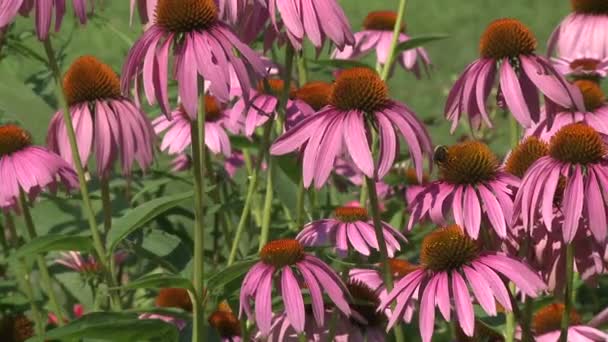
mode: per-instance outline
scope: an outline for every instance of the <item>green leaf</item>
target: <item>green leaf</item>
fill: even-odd
[[[138,319],[136,315],[119,313],[96,312],[84,316],[71,322],[65,326],[48,331],[45,336],[45,340],[52,340],[59,339],[63,340],[89,338],[116,342],[147,341],[177,341],[179,334],[177,328],[173,325],[160,320],[144,319]],[[27,341],[41,341],[41,338],[29,340]]]
[[[26,256],[39,254],[51,251],[87,251],[92,250],[92,241],[91,237],[87,236],[52,235],[45,235],[34,239],[20,247],[15,256],[18,258],[22,258]]]
[[[255,260],[246,260],[238,262],[226,268],[221,271],[210,276],[207,282],[207,287],[211,289],[217,289],[234,280],[245,274],[258,260],[254,259]]]
[[[373,67],[365,63],[358,61],[354,60],[338,59],[327,59],[317,60],[309,59],[308,62],[315,64],[321,67],[330,68],[341,69],[345,69],[357,67],[363,67],[367,68],[374,69]]]
[[[140,278],[121,287],[125,289],[150,288],[181,288],[194,292],[191,280],[181,277],[173,275],[167,274],[158,273],[146,275]]]
[[[183,201],[192,197],[193,193],[190,191],[188,192],[171,196],[162,197],[143,204],[131,210],[127,211],[125,215],[117,220],[108,237],[108,253],[112,253],[121,241],[125,239],[129,234],[142,227],[157,217],[169,210],[177,206]]]
[[[416,48],[433,41],[445,39],[450,36],[443,34],[433,34],[429,35],[414,37],[408,40],[397,45],[396,50],[396,54],[409,50]]]

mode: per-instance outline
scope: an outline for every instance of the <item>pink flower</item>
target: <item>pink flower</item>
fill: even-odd
[[[73,318],[76,319],[80,318],[84,313],[84,308],[82,304],[74,304],[72,310],[73,314]],[[58,317],[54,314],[56,313],[49,312],[48,315],[48,320],[47,324],[58,326],[59,322]],[[67,324],[67,319],[66,322]]]
[[[397,13],[390,11],[375,11],[368,14],[363,23],[363,31],[354,33],[355,42],[353,46],[347,46],[341,51],[335,50],[332,55],[333,58],[340,59],[349,59],[358,58],[367,54],[375,48],[378,63],[382,65],[386,64],[393,37],[393,31],[396,23]],[[421,69],[423,69],[428,73],[431,62],[425,49],[423,48],[416,48],[399,53],[397,57],[398,63],[405,69],[412,71],[418,79],[421,75]],[[403,27],[398,38],[398,43],[402,43],[411,39],[405,32],[405,27]]]
[[[536,312],[533,319],[534,340],[537,342],[559,342],[561,333],[561,319],[566,307],[560,303],[554,303],[543,307]],[[608,334],[588,325],[582,324],[581,319],[578,313],[573,310],[570,313],[570,324],[568,330],[568,342],[600,342],[608,340]]]
[[[365,68],[353,68],[341,72],[335,83],[330,95],[329,104],[315,114],[306,118],[275,141],[270,150],[273,155],[281,155],[294,151],[305,144],[303,160],[303,178],[305,186],[309,187],[314,178],[316,188],[321,188],[328,178],[336,158],[342,151],[344,145],[357,168],[368,177],[380,179],[390,170],[397,154],[397,140],[396,130],[400,131],[407,143],[419,178],[422,178],[423,154],[431,154],[431,142],[425,127],[407,106],[388,98],[388,87],[373,70]],[[371,127],[378,127],[380,152],[377,164],[373,159],[368,140]]]
[[[247,98],[251,81],[250,74],[265,74],[264,64],[257,54],[237,38],[227,26],[218,19],[218,7],[213,0],[185,0],[179,1],[159,0],[156,10],[155,21],[130,50],[122,72],[123,77],[121,87],[124,94],[129,94],[131,85],[134,81],[137,96],[143,90],[148,101],[152,105],[158,102],[164,114],[169,115],[170,111],[168,88],[169,56],[172,48],[174,57],[174,76],[178,84],[178,93],[185,111],[192,119],[197,118],[199,89],[199,76],[210,82],[210,93],[223,102],[227,102],[230,98],[231,81],[230,68],[234,68],[239,86]],[[240,57],[236,56],[235,51],[239,52]]]
[[[336,0],[263,0],[269,10],[271,20],[276,31],[280,32],[281,27],[278,22],[277,15],[279,16],[285,28],[287,36],[295,50],[301,50],[304,38],[308,38],[317,49],[321,49],[326,39],[327,38],[341,50],[347,45],[354,45],[354,39],[349,22],[341,7]]]
[[[306,254],[301,244],[296,240],[274,240],[264,246],[260,253],[261,260],[252,267],[244,278],[240,294],[240,315],[245,312],[250,319],[254,319],[262,336],[268,336],[271,329],[273,313],[272,308],[272,292],[274,275],[278,272],[281,276],[281,294],[287,317],[291,326],[299,333],[303,333],[306,321],[301,286],[306,287],[310,293],[314,319],[318,326],[324,326],[324,308],[322,288],[338,309],[346,315],[350,315],[351,311],[346,300],[347,290],[337,274],[321,260],[311,255]],[[255,299],[255,319],[250,304],[250,299]]]
[[[16,125],[9,124],[0,126],[0,180],[0,208],[18,210],[18,201],[21,191],[28,196],[30,200],[34,200],[45,188],[53,192],[57,189],[59,180],[68,191],[78,187],[77,175],[68,163],[45,148],[33,145],[31,136],[28,132]]]
[[[426,236],[423,241],[420,254],[421,268],[409,274],[397,282],[386,298],[379,305],[380,310],[387,308],[395,299],[397,303],[388,324],[389,329],[403,316],[408,304],[417,292],[419,297],[419,327],[423,342],[431,342],[435,323],[435,307],[437,306],[445,319],[451,321],[452,299],[459,324],[466,336],[473,336],[475,329],[475,316],[469,286],[472,290],[474,297],[482,308],[488,315],[493,316],[497,314],[496,301],[507,311],[512,311],[511,299],[506,285],[499,275],[500,273],[512,281],[526,295],[536,297],[545,287],[540,278],[526,265],[516,260],[500,254],[481,252],[476,242],[463,233],[460,227],[455,225],[438,229]]]
[[[246,3],[247,5],[248,0],[215,0],[219,13],[219,18],[220,18],[234,25],[243,13]],[[146,24],[155,18],[155,11],[158,1],[159,0],[131,0],[130,3],[131,23],[135,8],[137,6],[138,11],[142,24]]]
[[[145,319],[160,320],[170,324],[173,324],[179,330],[181,330],[186,327],[187,323],[185,320],[172,316],[160,314],[152,313],[144,313],[138,316],[139,319]]]
[[[447,148],[442,146],[438,147],[435,156],[435,160],[439,167],[441,179],[423,186],[418,192],[410,195],[413,199],[408,205],[411,214],[407,229],[411,230],[415,224],[423,220],[428,216],[435,224],[446,225],[447,212],[451,212],[453,219],[472,239],[477,239],[479,235],[482,219],[487,220],[489,224],[501,238],[506,237],[513,210],[512,197],[519,183],[519,179],[503,171],[498,160],[491,150],[483,143],[476,141],[466,141]]]
[[[146,115],[130,100],[121,95],[119,78],[110,67],[91,56],[82,56],[75,60],[64,77],[63,87],[70,110],[78,144],[80,157],[84,167],[88,164],[89,159],[94,155],[96,161],[97,173],[101,178],[109,177],[115,162],[120,159],[123,176],[130,176],[135,160],[143,170],[148,169],[153,160],[154,133]],[[49,148],[63,157],[66,161],[73,163],[71,151],[62,111],[60,109],[53,117],[48,129],[47,144]]]
[[[84,256],[83,254],[77,251],[71,251],[69,252],[61,252],[61,257],[56,260],[55,259],[55,263],[62,265],[71,269],[79,273],[86,274],[94,274],[99,273],[100,269],[100,265],[93,255]],[[118,265],[122,264],[128,256],[126,252],[118,252],[114,254],[115,262]]]
[[[540,114],[545,118],[535,125],[526,131],[526,135],[534,135],[544,140],[549,141],[560,129],[569,124],[581,122],[595,128],[606,139],[608,139],[608,104],[601,88],[598,83],[588,80],[578,80],[573,83],[580,89],[583,96],[586,110],[584,111],[561,110],[552,117],[547,117],[546,114]]]
[[[607,228],[607,221],[606,194],[604,189],[608,188],[608,165],[605,160],[606,146],[599,133],[587,125],[578,123],[568,125],[560,129],[551,140],[549,147],[549,155],[538,159],[525,174],[515,200],[513,220],[520,218],[524,227],[532,227],[538,217],[542,217],[542,222],[547,231],[552,231],[555,214],[554,207],[554,200],[560,182],[564,182],[565,188],[560,210],[564,218],[563,224],[560,228],[565,243],[569,243],[574,239],[583,219],[589,223],[589,228],[598,242],[602,243],[606,242]]]
[[[157,118],[152,122],[155,132],[159,135],[164,133],[160,149],[167,152],[172,155],[183,153],[191,144],[191,139],[192,119],[185,113],[184,108],[181,106],[172,112],[170,120],[164,115]],[[205,114],[205,143],[211,152],[217,154],[221,153],[228,158],[231,153],[231,145],[226,130],[228,124],[228,114],[214,97],[206,95],[205,100],[206,113]]]
[[[323,325],[319,325],[315,323],[311,308],[307,305],[306,310],[306,320],[304,330],[307,337],[307,341],[312,342],[324,342],[329,340],[330,336],[330,323],[334,314],[335,309],[325,309],[323,315]],[[286,313],[282,313],[274,318],[272,324],[271,331],[267,337],[267,342],[299,342],[299,334],[291,325],[289,319]],[[334,342],[346,342],[353,341],[352,326],[347,318],[339,314],[335,323],[335,329]],[[255,337],[255,341],[263,340],[263,335],[258,332]],[[353,340],[358,342],[363,340]]]
[[[155,16],[155,10],[158,0],[130,0],[130,23],[132,24],[134,12],[136,7],[138,11],[141,22],[144,25],[151,21]]]
[[[608,57],[608,45],[604,44],[608,37],[608,8],[605,2],[601,0],[581,1],[583,0],[572,0],[572,5],[573,13],[569,14],[556,28],[550,38],[548,44],[548,53],[551,54],[556,51],[559,56],[564,57],[571,57],[582,51],[596,55],[603,59]]]
[[[59,31],[64,16],[66,11],[66,7],[65,0],[47,0],[43,1],[25,0],[3,0],[0,4],[0,28],[9,25],[14,21],[17,14],[28,16],[32,9],[35,9],[35,21],[36,33],[39,40],[43,41],[47,39],[53,19],[53,13],[55,13],[55,31]],[[87,18],[86,0],[72,0],[75,15],[78,17],[80,24],[86,24]],[[91,0],[91,7],[93,7],[93,3]]]
[[[499,19],[490,24],[481,38],[480,47],[481,57],[468,66],[450,91],[445,108],[445,115],[452,123],[452,133],[456,128],[462,114],[467,112],[471,127],[480,128],[482,120],[490,127],[492,126],[486,107],[486,101],[491,91],[497,73],[499,73],[498,97],[500,106],[508,109],[522,126],[529,127],[540,119],[540,110],[539,91],[544,97],[549,116],[553,114],[556,105],[584,110],[584,106],[580,93],[571,86],[567,82],[546,58],[536,55],[535,51],[537,43],[535,37],[526,26],[514,19]]]
[[[326,246],[329,244],[335,246],[337,251],[340,256],[345,257],[352,248],[359,253],[365,256],[370,256],[372,250],[380,251],[379,244],[375,234],[374,226],[365,208],[357,207],[341,207],[336,209],[335,213],[336,219],[325,219],[308,223],[301,231],[296,238],[303,246]],[[382,222],[383,233],[386,243],[387,252],[389,257],[393,257],[396,252],[401,250],[400,243],[405,243],[406,239],[386,222]]]
[[[605,78],[608,73],[608,56],[604,57],[600,57],[589,53],[578,52],[572,56],[568,57],[560,56],[562,57],[554,58],[552,60],[555,69],[563,75],[568,76],[575,76],[588,78],[591,77]]]
[[[171,171],[174,172],[181,172],[189,170],[191,168],[191,164],[192,162],[191,158],[188,154],[184,153],[179,153],[176,157],[172,159],[171,164]]]
[[[224,301],[219,304],[217,310],[210,315],[208,319],[209,325],[215,329],[220,336],[222,342],[242,342],[241,333],[241,323],[233,312],[228,303]]]

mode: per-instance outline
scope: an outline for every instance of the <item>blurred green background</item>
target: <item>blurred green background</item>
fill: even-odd
[[[410,74],[399,68],[390,82],[392,95],[413,107],[422,118],[437,118],[436,123],[430,128],[435,144],[446,144],[454,141],[465,129],[450,137],[448,123],[442,119],[443,107],[448,90],[464,67],[478,56],[478,39],[489,22],[496,18],[509,17],[520,19],[536,33],[539,43],[539,50],[544,52],[547,39],[553,29],[569,11],[569,0],[469,0],[456,2],[452,0],[435,0],[431,1],[409,0],[407,8],[406,20],[409,34],[413,36],[437,33],[449,34],[449,39],[431,43],[427,47],[435,68],[430,79],[417,80]],[[55,47],[64,47],[64,70],[73,59],[80,55],[89,54],[95,55],[119,71],[132,41],[141,33],[139,22],[136,18],[133,27],[129,26],[129,2],[125,0],[106,0],[96,8],[96,17],[85,27],[75,26],[70,9],[60,33],[53,36]],[[0,63],[0,109],[4,111],[5,119],[17,119],[32,131],[38,143],[43,143],[47,124],[56,105],[53,100],[52,85],[49,81],[49,76],[41,62],[26,58],[5,47],[4,57]],[[397,0],[388,1],[341,0],[355,31],[359,30],[366,14],[373,10],[396,9]],[[507,122],[498,120],[496,136],[492,144],[496,151],[503,154],[509,146],[505,143],[509,133]],[[33,26],[34,18],[24,18],[19,20],[13,32],[25,35]],[[25,45],[43,56],[41,44],[33,37],[25,38]],[[367,59],[372,63],[373,56]]]

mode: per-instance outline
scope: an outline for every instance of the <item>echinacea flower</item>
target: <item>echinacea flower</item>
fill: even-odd
[[[108,178],[115,163],[120,160],[123,176],[131,176],[134,162],[137,162],[142,170],[148,169],[153,160],[154,134],[150,123],[146,115],[130,100],[121,95],[119,78],[111,68],[92,56],[82,56],[75,60],[66,73],[63,80],[63,88],[72,119],[81,160],[84,168],[94,155],[97,173],[100,178]],[[60,109],[53,117],[48,129],[47,144],[51,150],[59,154],[69,163],[73,163],[71,150],[63,114]]]
[[[188,291],[182,288],[161,288],[155,300],[155,305],[159,308],[178,308],[188,312],[192,312],[192,303]],[[153,319],[160,320],[172,324],[181,330],[186,326],[187,322],[182,319],[172,316],[164,314],[152,313],[144,313],[137,318],[142,319]]]
[[[307,38],[318,49],[322,48],[327,38],[341,50],[347,45],[354,45],[354,39],[349,22],[339,3],[335,0],[263,0],[269,11],[271,20],[276,31],[279,32],[281,28],[276,16],[280,16],[282,23],[285,28],[286,34],[292,45],[296,50],[301,50],[304,39]]]
[[[554,31],[548,43],[548,53],[551,54],[556,51],[558,56],[563,57],[569,57],[581,52],[591,53],[601,58],[608,58],[608,44],[605,43],[608,38],[608,4],[603,0],[571,0],[572,8],[573,12],[566,17],[557,27]]]
[[[590,78],[595,79],[600,79],[605,78],[608,74],[608,56],[604,57],[599,57],[589,53],[578,52],[573,56],[563,56],[552,58],[553,66],[563,75],[586,79]]]
[[[369,216],[365,208],[350,206],[352,207],[340,207],[335,210],[335,218],[319,220],[306,224],[296,238],[303,246],[321,246],[334,245],[339,255],[343,257],[347,255],[349,251],[353,250],[365,256],[370,256],[373,250],[380,252],[379,244],[376,237],[374,225]],[[388,256],[392,258],[397,251],[401,250],[400,243],[406,242],[406,238],[393,228],[387,222],[382,222],[382,229],[386,245]]]
[[[329,341],[331,333],[330,328],[330,324],[332,324],[332,318],[335,318],[333,341],[336,342],[351,342],[353,335],[351,335],[352,327],[350,323],[350,318],[344,316],[338,313],[335,308],[331,309],[325,309],[324,314],[323,325],[318,325],[313,316],[311,305],[305,305],[306,315],[306,321],[304,331],[308,342],[322,342]],[[267,342],[300,342],[300,335],[290,324],[289,320],[285,312],[274,317],[270,333],[267,336]],[[255,341],[263,339],[263,335],[258,332],[255,337]]]
[[[0,335],[3,339],[1,340],[8,342],[23,342],[36,336],[34,328],[35,324],[29,318],[22,314],[15,314],[13,315],[4,315],[0,321]]]
[[[486,105],[486,101],[491,91],[497,74],[499,80],[498,97],[500,106],[508,109],[522,126],[528,127],[540,119],[540,110],[539,91],[544,97],[549,116],[553,114],[552,109],[559,105],[563,107],[584,110],[584,105],[580,93],[570,85],[545,57],[535,55],[537,42],[532,32],[520,22],[514,19],[500,19],[492,22],[481,37],[480,46],[481,57],[468,66],[450,91],[445,108],[445,115],[452,123],[452,133],[456,128],[462,114],[467,113],[471,127],[480,128],[482,120],[492,128]]]
[[[554,303],[543,307],[536,312],[533,317],[532,326],[534,334],[534,340],[537,342],[559,342],[561,331],[561,322],[565,309],[564,303]],[[568,329],[568,342],[597,342],[608,341],[608,334],[588,325],[583,324],[580,316],[573,308],[570,312],[570,323]]]
[[[353,46],[347,46],[341,51],[337,50],[333,52],[332,57],[338,59],[349,59],[358,58],[367,54],[373,50],[375,50],[378,63],[382,65],[386,64],[392,43],[393,33],[397,18],[397,13],[392,11],[375,11],[369,13],[366,17],[363,23],[363,30],[359,32],[354,33],[355,42]],[[410,71],[418,78],[420,78],[422,69],[428,73],[431,62],[427,52],[424,48],[419,47],[399,53],[396,57],[399,64],[405,69]],[[402,43],[411,39],[405,32],[405,24],[400,31],[398,39],[398,43]]]
[[[215,0],[218,7],[219,15],[220,19],[224,20],[230,23],[235,24],[242,13],[248,0]],[[137,7],[142,24],[146,24],[154,19],[156,6],[157,6],[158,0],[131,0],[130,5],[131,23],[135,8]]]
[[[423,155],[432,153],[430,138],[424,126],[409,107],[388,97],[388,88],[375,71],[367,68],[358,67],[342,71],[335,82],[330,95],[329,104],[315,114],[306,118],[275,141],[271,147],[271,154],[280,155],[294,151],[303,145],[303,183],[307,188],[315,179],[315,187],[320,188],[327,180],[332,170],[335,161],[345,145],[350,157],[358,169],[368,177],[380,179],[390,170],[397,154],[397,137],[396,130],[400,131],[407,144],[419,178],[422,178]],[[379,156],[376,164],[373,159],[368,138],[371,132],[372,127],[378,129],[379,143]]]
[[[565,182],[563,198],[559,209],[564,221],[561,230],[564,242],[569,243],[574,239],[582,219],[586,220],[593,235],[600,243],[605,242],[607,233],[607,221],[606,194],[604,189],[608,188],[608,165],[605,158],[607,152],[606,145],[599,133],[589,126],[580,123],[566,125],[556,133],[551,140],[549,147],[549,154],[536,161],[525,174],[515,199],[513,220],[521,219],[524,227],[535,228],[536,217],[541,217],[543,225],[550,232],[553,228],[553,220],[556,214],[554,207],[555,195],[561,181]]]
[[[43,41],[48,38],[54,13],[55,31],[59,31],[64,16],[66,11],[66,7],[65,0],[46,0],[42,1],[22,0],[5,0],[0,3],[0,28],[4,27],[10,24],[14,21],[18,13],[27,17],[34,8],[35,14],[35,21],[36,34],[39,40]],[[86,24],[87,20],[87,0],[72,0],[71,2],[74,8],[74,12],[81,24]]]
[[[171,160],[171,171],[174,172],[181,172],[186,171],[190,169],[192,165],[192,160],[190,156],[185,153],[181,153]]]
[[[608,141],[608,104],[605,96],[599,84],[594,81],[588,80],[578,80],[573,83],[580,89],[583,96],[586,110],[584,111],[561,110],[553,116],[542,120],[536,125],[526,131],[526,135],[535,135],[547,141],[559,131],[563,127],[569,124],[581,122],[593,127]]]
[[[353,318],[349,320],[350,325],[349,334],[349,341],[353,341],[362,342],[366,341],[371,342],[384,342],[386,339],[385,325],[388,317],[383,312],[379,312],[377,309],[381,301],[376,291],[367,286],[364,282],[351,279],[346,284],[353,299],[350,304],[353,314]]]
[[[158,0],[130,0],[130,22],[132,25],[133,17],[136,7],[139,14],[140,19],[142,24],[147,24],[152,21],[155,15],[155,10]]]
[[[170,49],[174,58],[173,76],[177,80],[179,97],[186,112],[191,119],[196,119],[198,112],[198,99],[200,87],[199,77],[210,81],[209,92],[225,103],[230,99],[231,78],[230,73],[231,66],[236,73],[238,84],[247,98],[252,74],[265,74],[264,64],[258,55],[235,36],[227,25],[219,20],[217,6],[213,0],[158,0],[154,22],[130,50],[123,68],[121,88],[125,95],[130,93],[131,84],[135,82],[135,91],[138,96],[142,88],[148,101],[152,105],[158,102],[164,114],[169,115],[170,111],[168,88],[169,61]]]
[[[101,264],[97,261],[93,255],[84,255],[80,252],[76,251],[60,252],[61,257],[55,260],[55,263],[62,265],[84,275],[91,275],[98,274],[101,269]],[[128,255],[123,251],[114,254],[114,258],[116,265],[122,264],[126,259]]]
[[[440,228],[428,234],[423,240],[420,254],[421,268],[409,274],[397,282],[386,298],[382,300],[379,309],[386,309],[395,299],[397,304],[387,325],[390,329],[403,315],[407,305],[416,292],[419,297],[419,327],[423,342],[431,342],[435,321],[435,307],[438,307],[446,321],[451,321],[452,302],[460,327],[467,336],[473,336],[475,329],[475,315],[469,287],[480,306],[489,316],[497,315],[497,302],[508,312],[513,311],[508,287],[500,277],[499,273],[511,280],[523,293],[531,297],[536,297],[545,287],[540,278],[526,264],[501,254],[481,251],[476,242],[463,233],[460,227],[453,225],[445,228]]]
[[[78,187],[77,175],[70,165],[57,155],[42,147],[33,145],[32,138],[29,133],[17,125],[9,124],[0,126],[0,180],[0,208],[17,210],[21,191],[33,201],[45,188],[52,192],[56,191],[60,182],[68,191]]]
[[[164,133],[160,147],[161,151],[166,151],[172,155],[183,153],[191,144],[191,133],[193,125],[192,118],[185,112],[184,107],[180,106],[172,112],[169,120],[166,116],[161,115],[152,122],[156,134],[160,135]],[[205,95],[205,144],[210,151],[216,154],[221,153],[228,158],[231,154],[231,147],[229,138],[226,129],[229,124],[228,113],[214,96]]]
[[[289,324],[300,334],[304,331],[306,320],[305,310],[301,287],[306,287],[310,294],[314,319],[318,326],[324,326],[324,313],[325,307],[322,293],[322,289],[339,310],[349,317],[351,312],[347,300],[347,291],[339,276],[327,265],[319,259],[311,255],[306,254],[302,245],[296,240],[274,240],[266,244],[260,252],[260,261],[251,268],[243,280],[240,295],[240,315],[245,312],[249,319],[254,320],[262,336],[268,336],[271,329],[273,313],[272,306],[272,295],[275,276],[280,274],[280,292]],[[255,316],[251,308],[250,299],[254,300]]]
[[[467,141],[448,147],[438,147],[435,160],[439,168],[440,180],[427,184],[413,199],[408,205],[411,214],[407,229],[411,230],[415,224],[428,217],[437,224],[443,225],[447,223],[447,215],[449,211],[455,222],[473,239],[477,239],[479,235],[482,219],[486,219],[498,236],[502,238],[506,237],[512,215],[513,203],[512,196],[515,192],[519,183],[519,179],[505,172],[501,167],[497,158],[487,145],[477,141]]]
[[[288,106],[285,122],[285,129],[288,130],[295,126],[306,117],[310,116],[319,111],[324,107],[329,104],[329,100],[331,91],[332,84],[324,81],[310,81],[297,89],[293,90],[290,95],[290,100],[293,104],[292,106]]]
[[[242,342],[241,333],[241,323],[230,307],[226,302],[221,302],[218,307],[208,318],[209,325],[215,329],[220,336],[222,342]]]
[[[77,319],[83,316],[84,312],[84,307],[83,305],[79,303],[80,304],[74,304],[72,307],[72,311],[73,319]],[[59,320],[55,313],[49,312],[48,315],[48,320],[47,324],[55,326],[59,326]],[[66,320],[65,324],[66,322],[67,324],[67,318]]]

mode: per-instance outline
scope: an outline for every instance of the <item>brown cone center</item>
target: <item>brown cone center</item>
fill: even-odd
[[[394,30],[398,16],[397,12],[391,11],[373,11],[368,14],[364,20],[363,25],[364,30],[392,31]],[[403,24],[401,28],[401,32],[405,32],[405,24]]]
[[[477,141],[466,141],[461,143],[448,147],[443,155],[435,161],[439,167],[440,174],[443,180],[453,184],[475,184],[486,181],[492,180],[495,176],[499,167],[499,162],[497,158],[487,145]]]
[[[388,261],[390,269],[392,274],[396,279],[400,279],[404,277],[414,271],[420,268],[418,266],[413,264],[405,260],[397,259],[389,259]]]
[[[547,143],[533,136],[530,136],[516,146],[510,154],[505,167],[505,171],[520,178],[523,178],[526,172],[533,163],[542,157],[548,155],[549,150]]]
[[[606,100],[605,96],[599,84],[593,81],[581,79],[574,82],[575,85],[580,89],[584,99],[585,107],[588,112],[591,112],[605,105]]]
[[[218,10],[217,6],[213,0],[159,0],[156,9],[156,24],[168,31],[176,33],[184,33],[199,30],[204,30],[215,24],[218,20]]]
[[[375,71],[371,69],[363,67],[355,67],[341,72],[334,83],[333,91],[331,93],[329,103],[342,110],[360,110],[368,113],[372,113],[387,103],[388,99],[388,88],[385,83]]]
[[[211,326],[216,329],[221,337],[226,338],[241,336],[241,329],[240,322],[237,317],[232,311],[226,302],[223,302],[218,305],[218,309],[210,315],[208,321]]]
[[[532,325],[536,335],[540,335],[554,331],[559,331],[561,327],[561,319],[566,307],[561,303],[554,303],[541,308],[534,314]],[[572,310],[570,313],[570,325],[576,325],[580,324],[581,320],[580,316],[576,311]]]
[[[604,15],[608,14],[608,2],[604,0],[571,0],[572,7],[575,12],[583,14]]]
[[[10,124],[6,125],[0,125],[0,157],[2,156],[11,154],[31,145],[32,141],[31,135],[27,131],[16,125]]]
[[[534,35],[528,28],[518,20],[507,18],[496,20],[489,25],[483,34],[480,41],[480,55],[485,58],[499,59],[533,54],[537,45],[537,41]]]
[[[92,56],[82,56],[74,61],[66,73],[63,80],[63,86],[66,98],[69,105],[106,99],[119,98],[121,95],[119,78],[111,67],[101,62],[96,58]]]
[[[162,288],[154,301],[157,307],[168,308],[180,308],[188,312],[192,311],[192,303],[189,295],[187,290],[180,288]]]
[[[269,265],[271,265],[277,268],[281,268],[285,266],[294,265],[304,257],[304,250],[302,245],[297,240],[291,239],[285,239],[281,240],[276,240],[268,242],[262,249],[260,252],[260,257],[263,262]]]
[[[420,255],[421,264],[426,268],[437,272],[457,269],[473,261],[478,255],[479,251],[475,241],[465,235],[460,227],[456,225],[452,225],[448,227],[437,229],[426,236],[423,240]]]
[[[340,221],[348,223],[352,222],[363,221],[367,221],[369,217],[368,212],[365,208],[357,207],[340,207],[335,209],[335,215]]]
[[[318,111],[324,107],[329,103],[329,99],[332,88],[332,84],[327,82],[319,81],[313,81],[307,83],[303,86],[293,92],[292,97],[300,100],[306,103],[310,106],[316,111]]]
[[[606,146],[600,134],[591,127],[581,123],[575,123],[563,127],[552,137],[549,148],[549,153],[553,158],[566,163],[583,165],[597,163],[601,161],[606,153]]]

